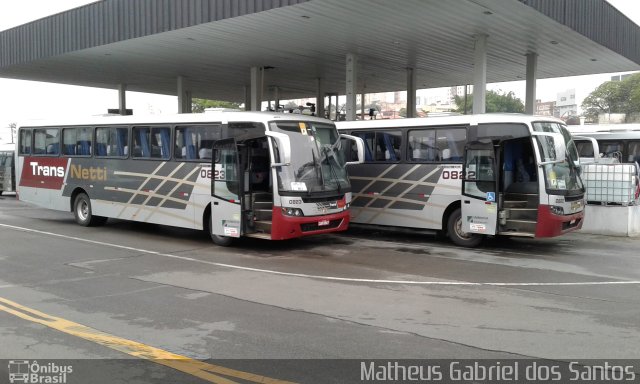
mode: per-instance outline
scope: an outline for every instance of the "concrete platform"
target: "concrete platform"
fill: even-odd
[[[621,236],[636,237],[640,236],[640,206],[615,206],[593,205],[586,205],[585,220],[582,227],[581,232],[584,233],[615,236]]]

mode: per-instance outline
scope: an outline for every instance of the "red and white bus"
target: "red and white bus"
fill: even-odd
[[[498,235],[537,238],[558,236],[582,227],[585,189],[579,175],[576,148],[564,123],[553,118],[512,114],[481,114],[474,115],[388,120],[371,120],[336,123],[340,131],[363,139],[366,143],[364,163],[347,167],[353,188],[352,223],[402,227],[446,233],[454,243],[464,246],[476,246],[488,235]],[[346,159],[350,159],[350,150],[344,146]]]
[[[64,211],[72,211],[78,224],[85,226],[100,225],[112,218],[208,230],[215,244],[228,245],[235,238],[243,236],[277,240],[346,230],[348,226],[351,188],[340,146],[341,140],[334,124],[327,120],[307,116],[252,112],[220,112],[213,113],[147,117],[97,117],[74,122],[62,121],[23,125],[18,130],[16,180],[19,199],[43,207]],[[363,148],[361,140],[351,137],[357,147]]]

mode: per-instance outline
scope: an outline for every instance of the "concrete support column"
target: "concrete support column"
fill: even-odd
[[[412,118],[416,116],[416,74],[414,68],[407,68],[407,93],[406,118]]]
[[[178,108],[178,113],[192,113],[192,98],[191,91],[189,91],[186,83],[186,79],[182,76],[178,76],[177,81]]]
[[[273,94],[274,98],[274,104],[275,102],[274,110],[277,112],[279,109],[280,101],[279,88],[278,86],[274,86]]]
[[[346,56],[346,120],[351,121],[356,120],[357,104],[357,86],[358,72],[357,74],[358,59],[357,55],[349,52]]]
[[[251,111],[260,111],[262,102],[263,68],[261,67],[252,67],[251,70]]]
[[[118,87],[119,114],[124,116],[125,114],[126,116],[126,84],[119,84]]]
[[[316,116],[324,118],[325,116],[325,98],[324,83],[322,79],[321,78],[317,78],[316,97]]]
[[[361,93],[361,120],[364,120],[365,118],[365,92]]]
[[[526,56],[527,61],[526,72],[526,86],[525,109],[525,114],[533,115],[535,111],[536,95],[537,66],[537,60],[538,54],[530,52]]]
[[[485,113],[486,109],[486,89],[487,53],[487,35],[477,35],[475,38],[474,61],[473,92],[473,114]]]
[[[249,86],[244,86],[244,97],[245,111],[250,111],[251,109],[251,87]]]

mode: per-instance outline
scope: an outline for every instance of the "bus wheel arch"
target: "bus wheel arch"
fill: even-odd
[[[83,190],[79,188],[73,192],[71,200],[72,208],[76,222],[80,225],[88,227],[91,226],[99,226],[105,224],[108,218],[94,215],[92,209],[89,195]]]
[[[481,244],[484,239],[484,235],[472,234],[461,231],[462,222],[461,205],[459,201],[452,204],[445,210],[445,214],[443,216],[443,230],[447,232],[447,236],[455,245],[466,247],[475,247]]]
[[[221,246],[229,246],[233,243],[234,239],[230,237],[217,235],[211,233],[211,203],[205,209],[203,216],[203,230],[207,232],[211,239],[216,245]]]

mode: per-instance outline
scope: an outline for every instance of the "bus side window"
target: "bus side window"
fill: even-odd
[[[19,139],[19,154],[22,155],[27,155],[31,154],[32,131],[27,129],[22,129],[20,130]]]
[[[72,156],[77,155],[77,144],[78,128],[64,128],[62,138],[63,143],[62,144],[63,155]]]
[[[640,163],[640,141],[630,141],[628,144],[628,158],[627,162],[636,162]]]
[[[59,129],[55,128],[43,128],[39,129],[33,129],[34,147],[34,154],[47,155],[58,155],[59,153],[60,140],[59,133]]]
[[[425,161],[430,162],[437,161],[438,156],[437,151],[438,151],[435,145],[436,131],[432,129],[423,129],[421,130],[410,130],[408,136],[409,150],[409,154],[411,161]]]
[[[578,151],[579,157],[585,157],[590,158],[594,156],[593,151],[593,147],[590,142],[576,140],[575,143],[576,147]]]
[[[365,146],[364,148],[365,152],[365,162],[369,162],[374,161],[374,155],[375,132],[353,132],[353,135],[362,139],[363,139]]]
[[[386,131],[384,132],[376,132],[376,147],[375,160],[378,161],[395,162],[400,160],[401,136],[401,131]]]
[[[436,145],[440,154],[440,160],[450,162],[461,162],[463,159],[464,147],[466,140],[466,129],[462,128],[451,128],[447,129],[438,129],[436,136],[437,138]]]

